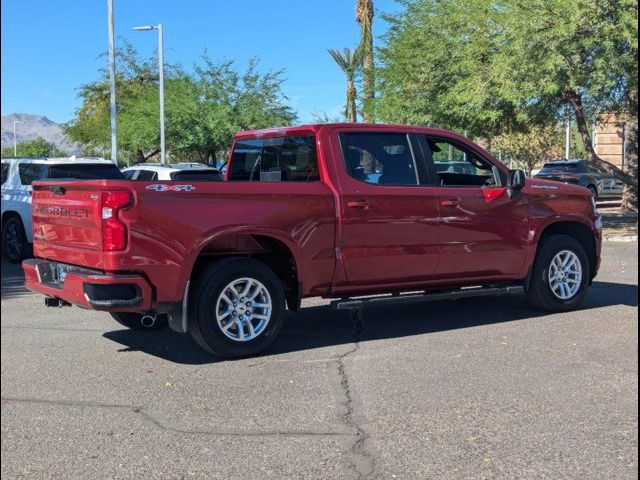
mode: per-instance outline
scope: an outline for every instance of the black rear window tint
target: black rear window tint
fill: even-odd
[[[51,165],[49,168],[48,178],[55,179],[125,179],[120,170],[115,165],[99,164],[70,164],[68,165]]]
[[[175,181],[211,181],[216,182],[223,181],[223,177],[219,171],[209,170],[201,170],[203,171],[196,170],[179,171],[171,173],[171,179]]]
[[[44,179],[46,169],[44,164],[40,163],[20,163],[18,169],[19,167],[19,175],[21,184],[26,186],[31,185],[35,181]]]
[[[3,184],[7,181],[8,177],[9,169],[9,164],[5,163],[4,162],[1,166],[1,183]]]

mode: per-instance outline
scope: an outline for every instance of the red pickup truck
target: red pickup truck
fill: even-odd
[[[403,126],[331,124],[238,133],[235,137],[225,182],[104,180],[98,181],[45,181],[34,184],[33,201],[34,258],[23,263],[28,288],[46,295],[47,306],[74,305],[109,312],[120,323],[130,328],[150,330],[167,327],[191,335],[202,348],[222,357],[231,358],[257,354],[272,344],[282,329],[286,308],[298,310],[304,297],[326,297],[355,308],[372,301],[403,301],[454,298],[524,291],[533,305],[548,311],[565,311],[579,306],[600,266],[601,222],[591,192],[583,187],[525,178],[523,171],[511,171],[481,148],[456,134],[442,130]]]

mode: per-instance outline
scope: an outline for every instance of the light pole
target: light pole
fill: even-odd
[[[161,163],[166,164],[165,125],[164,76],[164,52],[163,29],[162,23],[154,26],[137,26],[132,29],[136,31],[147,31],[158,30],[158,39],[159,85],[160,120],[160,137]]]
[[[110,117],[111,139],[111,158],[114,164],[118,165],[117,154],[117,120],[116,97],[116,81],[115,58],[115,42],[114,21],[113,0],[108,0],[108,20],[109,42],[109,69],[110,91]]]
[[[13,120],[13,128],[14,148],[14,157],[17,157],[17,143],[16,128],[16,124],[20,124],[24,122],[17,120]]]
[[[566,149],[565,156],[566,160],[570,160],[571,152],[571,121],[567,119],[566,128]]]

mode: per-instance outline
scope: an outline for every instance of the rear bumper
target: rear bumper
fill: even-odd
[[[25,273],[25,284],[28,289],[84,308],[105,311],[148,311],[152,309],[153,289],[143,276],[132,274],[106,274],[100,271],[36,258],[24,261],[22,265]]]

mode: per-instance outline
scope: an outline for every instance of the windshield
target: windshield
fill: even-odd
[[[125,179],[120,170],[115,165],[107,164],[61,164],[59,165],[50,165],[48,173],[48,178],[55,179]]]

